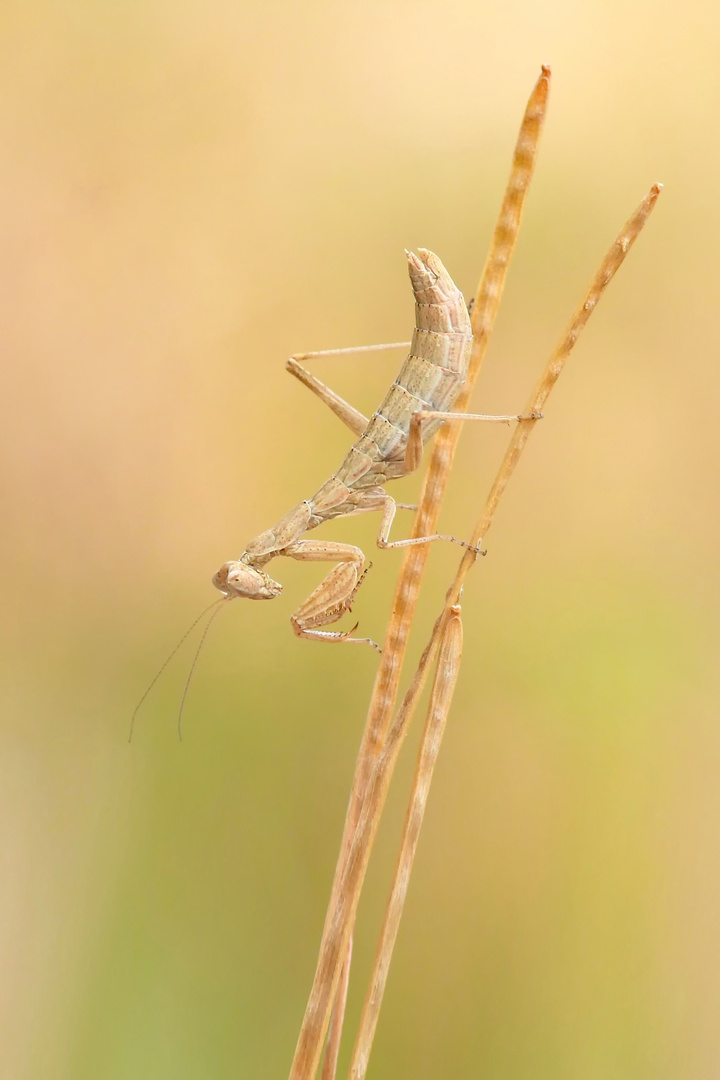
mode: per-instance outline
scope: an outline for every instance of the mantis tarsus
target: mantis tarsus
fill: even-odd
[[[241,597],[256,600],[276,598],[283,587],[266,574],[264,567],[280,555],[298,560],[338,563],[291,617],[292,630],[300,637],[333,642],[367,643],[379,648],[370,638],[353,637],[355,627],[345,633],[318,629],[336,622],[349,609],[366,571],[365,555],[359,547],[334,541],[302,539],[303,534],[329,519],[374,511],[382,513],[377,543],[380,548],[396,548],[445,540],[469,547],[465,541],[443,534],[391,541],[388,535],[398,506],[382,485],[417,469],[424,445],[446,420],[476,420],[500,422],[528,419],[519,415],[491,416],[450,411],[465,381],[472,342],[472,330],[466,301],[436,254],[421,248],[418,253],[406,252],[415,300],[416,324],[408,356],[380,406],[369,420],[307,371],[298,360],[324,354],[311,353],[291,357],[286,368],[330,406],[358,438],[335,473],[308,499],[299,503],[269,529],[254,537],[238,560],[226,562],[213,577],[213,583],[229,600]]]

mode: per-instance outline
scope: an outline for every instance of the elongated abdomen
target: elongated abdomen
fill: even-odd
[[[335,476],[349,487],[366,487],[398,473],[390,466],[404,458],[411,417],[414,412],[424,409],[447,411],[451,409],[465,381],[472,343],[472,329],[465,300],[438,257],[425,249],[419,249],[418,254],[406,252],[416,304],[416,323],[410,351],[396,379],[363,434],[350,451]],[[423,441],[427,441],[437,430],[440,424],[430,422],[423,428]]]

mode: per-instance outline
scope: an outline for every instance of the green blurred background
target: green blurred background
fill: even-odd
[[[187,646],[146,703],[128,747],[128,717],[145,686],[192,618],[213,598],[210,574],[334,470],[349,442],[340,423],[282,370],[290,352],[406,338],[413,318],[403,247],[435,249],[467,296],[475,290],[521,115],[541,63],[552,64],[555,82],[536,177],[476,405],[486,411],[517,410],[615,233],[654,180],[666,185],[652,220],[589,325],[523,459],[464,598],[466,660],[437,773],[369,1073],[379,1078],[708,1078],[720,1075],[720,726],[718,722],[718,359],[716,318],[720,224],[717,197],[720,16],[716,4],[519,2],[272,3],[6,0],[0,11],[0,217],[2,261],[2,725],[0,733],[0,1074],[4,1080],[108,1080],[285,1077],[309,990],[352,770],[377,660],[368,650],[322,648],[293,638],[287,616],[319,580],[319,567],[275,563],[286,592],[276,604],[233,605],[216,621],[188,700],[183,744],[175,736],[178,701],[192,652]],[[348,1022],[357,1023],[394,856],[417,740],[409,740],[362,903]],[[466,535],[503,450],[506,430],[466,431],[443,523]],[[374,408],[399,365],[394,354],[317,362],[314,370],[365,411]],[[379,553],[355,611],[366,634],[382,635],[399,553]],[[417,657],[457,555],[435,549],[412,650]],[[338,522],[324,533],[372,549],[376,521]],[[393,489],[411,500],[414,478]]]

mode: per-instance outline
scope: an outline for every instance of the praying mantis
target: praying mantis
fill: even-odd
[[[376,544],[383,550],[442,541],[473,547],[457,537],[441,534],[389,541],[390,530],[398,505],[382,486],[415,470],[420,462],[424,445],[444,422],[465,420],[499,422],[540,418],[515,415],[491,416],[450,411],[466,379],[473,337],[467,303],[437,255],[421,247],[417,253],[406,251],[415,304],[416,323],[411,343],[409,354],[379,408],[369,420],[299,364],[299,360],[333,353],[362,351],[390,347],[377,346],[299,354],[288,359],[287,369],[324,401],[358,438],[340,466],[312,497],[297,504],[273,526],[252,539],[239,559],[225,562],[211,579],[226,599],[271,600],[280,594],[283,586],[264,572],[269,561],[280,556],[305,561],[337,563],[324,579],[291,616],[291,625],[297,637],[329,642],[369,644],[379,650],[373,639],[353,636],[358,624],[348,631],[330,631],[320,628],[334,624],[348,611],[368,569],[363,551],[358,546],[326,540],[306,540],[303,535],[329,519],[376,511],[382,515]]]

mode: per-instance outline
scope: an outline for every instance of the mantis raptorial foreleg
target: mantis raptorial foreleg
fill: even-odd
[[[370,567],[364,567],[366,557],[359,547],[338,542],[326,541],[300,540],[282,551],[283,555],[301,561],[337,561],[338,563],[296,611],[291,616],[291,626],[298,637],[318,639],[333,642],[367,643],[379,648],[371,638],[356,638],[351,636],[356,628],[343,632],[322,631],[316,628],[337,622],[344,613],[351,611],[352,602]],[[361,504],[357,512],[367,512],[383,508],[388,499],[391,505],[390,522],[397,508],[416,508],[394,503],[390,496],[368,498],[367,505]]]
[[[364,643],[370,644],[379,649],[376,643],[369,638],[352,638],[355,627],[345,632],[322,631],[316,628],[337,622],[344,613],[351,610],[352,601],[369,567],[364,569],[365,555],[359,547],[338,542],[301,540],[283,550],[282,554],[300,561],[334,561],[338,563],[291,617],[292,628],[298,637],[318,639],[333,642]]]

